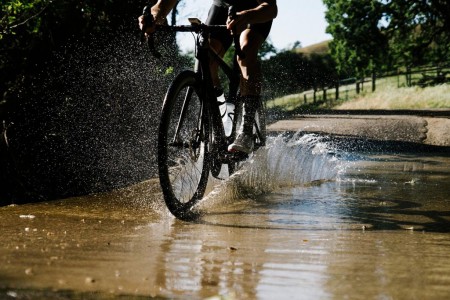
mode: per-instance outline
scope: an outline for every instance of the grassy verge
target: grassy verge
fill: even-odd
[[[267,108],[281,112],[288,113],[292,113],[299,110],[306,110],[323,109],[323,108],[340,110],[347,109],[382,109],[386,110],[403,109],[450,109],[450,84],[446,84],[430,87],[421,88],[416,86],[414,87],[402,87],[398,88],[396,82],[391,80],[377,82],[377,88],[375,92],[371,92],[371,87],[367,88],[361,93],[357,95],[356,93],[350,94],[346,91],[345,87],[341,89],[339,101],[333,100],[323,101],[323,95],[319,95],[318,100],[314,104],[310,98],[305,101],[305,94],[299,94],[289,95],[268,101]],[[332,98],[328,95],[328,99]]]
[[[335,109],[419,109],[450,109],[450,85],[446,84],[437,86],[424,88],[416,87],[400,88],[390,87],[376,91],[373,93],[369,93],[358,96],[351,100],[344,102],[333,107]]]

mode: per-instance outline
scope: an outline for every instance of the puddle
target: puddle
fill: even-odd
[[[204,215],[196,224],[175,220],[166,210],[156,179],[111,193],[42,203],[0,207],[0,298],[60,297],[85,299],[154,297],[176,299],[203,299],[220,295],[225,299],[267,299],[300,297],[304,299],[386,298],[419,299],[444,299],[450,296],[450,157],[449,153],[345,153],[317,137],[310,135],[291,138],[275,137],[267,148],[259,152],[235,175],[212,188],[212,192],[199,206]]]

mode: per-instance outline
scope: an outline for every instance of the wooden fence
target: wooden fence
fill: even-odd
[[[423,87],[450,82],[450,64],[443,66],[429,66],[414,68],[397,69],[397,71],[384,73],[379,76],[374,75],[370,78],[356,79],[358,78],[350,78],[337,82],[335,86],[321,88],[319,89],[306,91],[302,93],[303,97],[303,104],[313,103],[320,103],[329,104],[326,106],[332,106],[334,101],[339,100],[348,100],[355,97],[362,92],[374,92],[377,88],[377,81],[383,79],[396,77],[397,83],[397,87],[404,87],[419,86]]]

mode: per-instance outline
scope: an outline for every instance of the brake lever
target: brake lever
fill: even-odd
[[[236,55],[238,55],[241,59],[245,59],[245,55],[242,50],[240,46],[239,37],[236,33],[236,30],[234,29],[232,30],[233,34],[233,39],[235,47]],[[234,6],[230,6],[228,12],[229,19],[232,20],[236,17],[237,13],[235,8]]]
[[[154,21],[153,15],[151,13],[151,7],[152,6],[148,5],[144,7],[143,12],[144,24],[142,28],[141,35],[141,41],[142,45],[145,41],[146,38],[147,40],[147,44],[150,51],[154,57],[159,58],[161,57],[161,54],[157,51],[155,47],[154,38],[153,34],[145,35],[147,27],[153,25]]]

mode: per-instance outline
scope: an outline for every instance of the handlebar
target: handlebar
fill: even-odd
[[[184,25],[155,25],[155,31],[170,32],[192,32],[196,33],[205,32],[216,32],[223,31],[227,30],[226,25],[208,25],[201,23],[202,24]],[[141,35],[141,43],[145,43],[146,35],[145,33],[148,26],[152,26],[154,19],[151,13],[151,6],[145,6],[143,10],[144,24],[142,28]],[[153,56],[160,58],[161,54],[156,50],[154,40],[153,34],[149,34],[151,35],[147,35],[147,41],[148,47]],[[239,41],[239,36],[236,35],[233,29],[233,39],[235,47],[236,54],[242,58],[246,57],[241,49]],[[230,18],[235,18],[236,12],[231,5],[229,9],[229,14]]]

